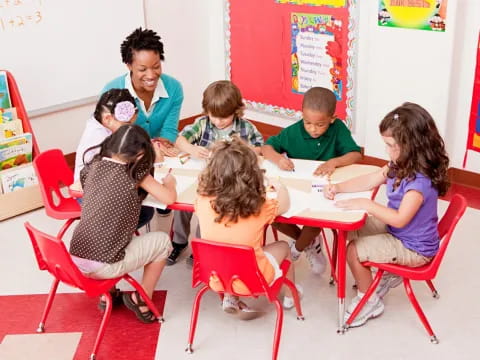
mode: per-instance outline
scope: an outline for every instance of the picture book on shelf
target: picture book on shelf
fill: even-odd
[[[0,170],[2,170],[28,163],[32,161],[32,133],[25,133],[20,135],[19,135],[2,140],[0,140]]]
[[[0,172],[0,180],[2,189],[4,194],[13,192],[17,190],[25,188],[39,183],[33,167],[32,163],[23,165],[8,169]]]
[[[17,115],[17,111],[15,107],[11,107],[13,108],[0,108],[0,123],[2,123],[18,119]]]
[[[0,71],[0,108],[9,108],[12,106],[11,103],[9,90],[8,86],[8,82],[7,75],[5,71]]]

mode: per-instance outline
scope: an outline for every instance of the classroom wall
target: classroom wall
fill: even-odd
[[[379,121],[389,110],[405,101],[413,101],[425,106],[433,115],[444,138],[454,167],[461,168],[465,148],[472,91],[477,41],[480,27],[480,0],[460,0],[448,2],[447,32],[441,33],[403,29],[379,28],[376,23],[377,1],[358,1],[359,11],[357,94],[357,117],[353,130],[354,137],[365,149],[367,155],[387,158],[377,129]],[[202,93],[206,85],[212,81],[225,78],[224,21],[223,0],[185,0],[180,2],[145,0],[147,26],[159,32],[164,41],[166,50],[165,72],[174,76],[182,82],[186,94],[181,116],[186,117],[199,113]],[[92,104],[31,119],[41,150],[59,146],[65,153],[74,152],[85,121],[92,110]],[[280,126],[287,126],[292,121],[248,110],[247,117]],[[480,154],[470,152],[467,170],[480,172]]]

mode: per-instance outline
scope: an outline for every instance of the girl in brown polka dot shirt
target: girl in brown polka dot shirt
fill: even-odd
[[[146,293],[151,297],[157,282],[162,272],[171,249],[171,243],[168,235],[162,232],[152,232],[138,236],[133,236],[138,220],[141,204],[148,192],[164,204],[170,204],[176,201],[176,180],[170,173],[163,180],[163,185],[152,177],[153,161],[161,156],[159,149],[152,144],[148,135],[142,128],[136,125],[124,125],[98,145],[100,152],[81,170],[80,179],[84,192],[81,219],[73,234],[70,249],[73,260],[87,276],[97,279],[115,278],[144,266],[142,285]],[[131,295],[123,294],[124,303],[144,322],[151,322],[156,320],[136,292]]]

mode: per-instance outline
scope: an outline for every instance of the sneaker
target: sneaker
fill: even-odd
[[[293,297],[285,296],[284,295],[283,304],[282,302],[283,308],[288,310],[293,308],[295,304],[294,301]],[[299,284],[295,284],[300,300],[303,296],[303,289]]]
[[[373,295],[375,299],[369,299],[360,312],[349,326],[350,327],[356,327],[364,325],[369,319],[374,318],[379,316],[383,313],[384,309],[384,305],[382,300],[377,296]],[[352,301],[348,307],[345,313],[344,320],[346,322],[355,309],[358,304],[362,299],[357,295]]]
[[[170,255],[168,256],[166,265],[170,266],[176,263],[178,259],[178,258],[181,254],[186,248],[188,246],[184,245],[180,245],[173,243],[172,242],[173,248],[173,249]]]
[[[398,286],[403,282],[403,278],[397,275],[386,272],[385,271],[376,290],[376,293],[378,297],[383,298],[388,292],[391,288],[394,288]]]
[[[186,264],[191,267],[193,267],[194,261],[193,254],[191,254],[186,260]]]
[[[290,249],[291,253],[292,261],[297,261],[300,256],[302,252],[298,251],[295,246],[295,241],[294,239],[291,243],[290,241]]]
[[[321,242],[319,237],[316,237],[314,241],[305,249],[305,253],[308,261],[310,265],[312,272],[317,275],[321,275],[325,271],[326,267],[326,259],[322,251],[321,246]]]
[[[224,293],[224,295],[222,303],[222,310],[227,313],[232,314],[236,314],[239,310],[239,297],[226,293]]]

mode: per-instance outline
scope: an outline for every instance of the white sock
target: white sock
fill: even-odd
[[[294,242],[292,246],[291,245],[291,250],[292,258],[294,259],[298,259],[298,258],[301,254],[302,252],[297,250]]]
[[[373,293],[368,300],[368,302],[373,303],[377,302],[379,298],[378,297],[376,293]],[[357,295],[361,300],[364,296],[366,294],[359,291],[357,291]]]

